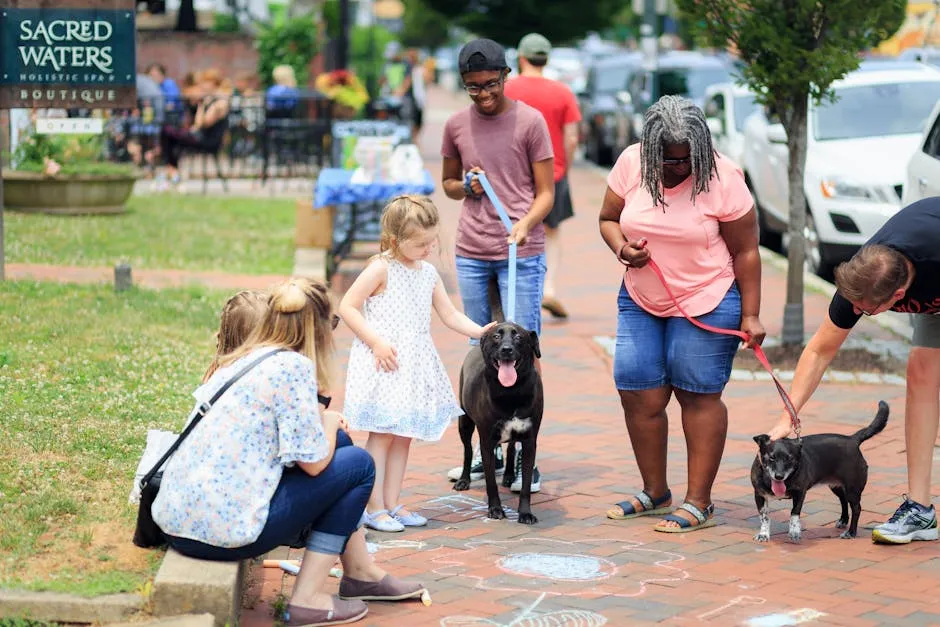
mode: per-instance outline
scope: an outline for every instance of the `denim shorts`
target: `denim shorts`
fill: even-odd
[[[501,301],[506,312],[508,297],[508,260],[481,260],[472,258],[456,256],[456,265],[458,284],[465,314],[477,324],[484,325],[492,321],[492,314],[488,297],[488,285],[491,278],[495,277],[498,283]],[[526,329],[541,334],[541,303],[543,295],[546,266],[544,252],[537,255],[517,259],[516,282],[515,322]],[[478,340],[471,340],[471,344],[477,344]]]
[[[712,394],[721,392],[729,380],[733,360],[740,341],[737,337],[718,334],[700,329],[682,317],[657,317],[647,312],[634,302],[622,284],[617,302],[619,310],[614,364],[614,380],[618,390],[635,391],[660,388],[668,385],[693,393]],[[741,320],[741,298],[737,287],[734,283],[717,307],[712,311],[696,318],[701,322],[720,328],[739,329]]]

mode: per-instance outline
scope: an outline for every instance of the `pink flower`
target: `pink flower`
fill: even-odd
[[[44,163],[43,174],[47,176],[55,176],[61,169],[61,165],[49,157],[44,157]]]

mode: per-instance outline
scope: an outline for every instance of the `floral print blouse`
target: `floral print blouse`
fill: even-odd
[[[310,359],[294,351],[283,351],[261,362],[223,394],[167,463],[159,492],[152,506],[153,519],[166,534],[225,548],[245,546],[257,540],[267,520],[269,503],[280,481],[284,467],[297,462],[316,462],[328,456],[330,446],[321,422],[317,398],[315,365]],[[216,373],[193,393],[198,404],[210,400],[213,394],[245,366],[271,348],[260,348]]]

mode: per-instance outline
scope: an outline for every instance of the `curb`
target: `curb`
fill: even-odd
[[[194,559],[182,555],[169,548],[154,580],[151,597],[154,618],[172,617],[181,614],[197,614],[208,613],[215,617],[215,626],[238,625],[242,590],[248,568],[249,561],[221,562]]]
[[[11,590],[0,589],[0,618],[7,618],[11,619],[26,618],[33,620],[69,623],[111,623],[129,620],[143,610],[144,602],[138,594],[115,594],[89,598],[70,594],[43,591]]]

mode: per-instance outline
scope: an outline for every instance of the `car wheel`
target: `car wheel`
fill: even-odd
[[[805,224],[803,229],[804,241],[804,269],[806,273],[814,274],[828,280],[832,277],[833,265],[824,252],[824,248],[819,236],[812,213],[807,206]],[[783,250],[787,252],[789,245],[789,234],[784,234],[783,239]]]

